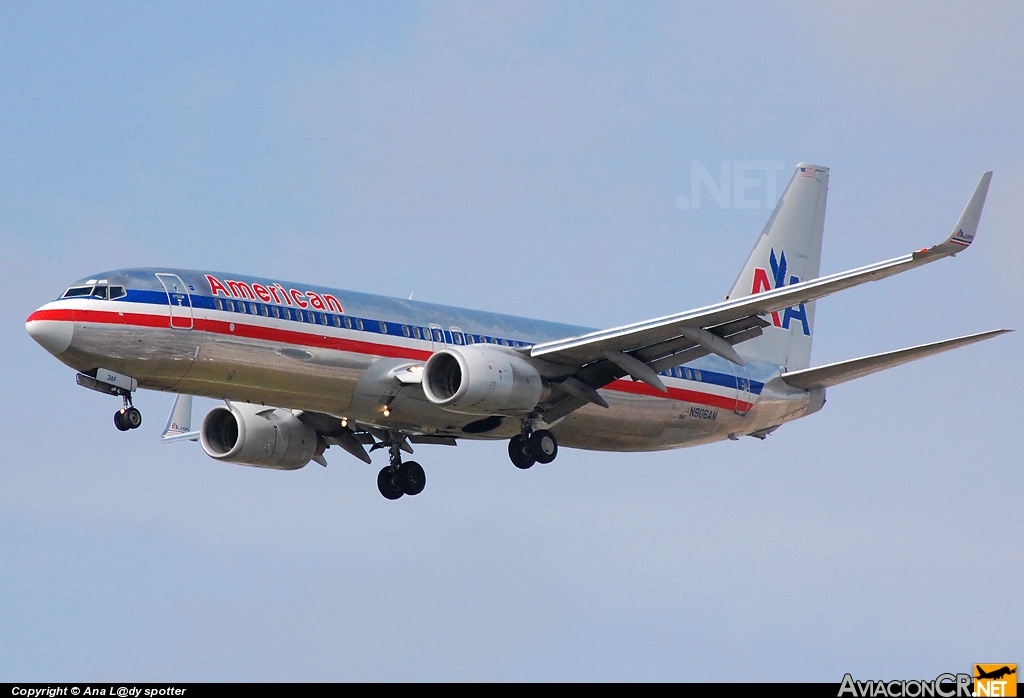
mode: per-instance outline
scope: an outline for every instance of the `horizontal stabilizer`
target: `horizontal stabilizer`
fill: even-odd
[[[835,363],[828,365],[783,373],[781,377],[784,382],[795,388],[807,390],[832,386],[903,364],[997,336],[1012,331],[1004,329],[999,329],[962,337]]]

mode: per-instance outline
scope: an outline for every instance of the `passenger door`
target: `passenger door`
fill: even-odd
[[[170,327],[176,329],[193,329],[193,310],[188,288],[176,274],[168,273],[157,273],[156,277],[160,280],[168,296],[170,315]]]

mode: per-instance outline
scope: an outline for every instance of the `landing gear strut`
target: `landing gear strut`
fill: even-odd
[[[387,499],[396,500],[406,494],[412,496],[416,495],[423,491],[426,483],[425,471],[416,461],[402,462],[400,451],[400,443],[397,439],[388,445],[390,453],[390,464],[382,469],[378,475],[377,482],[380,493]]]
[[[142,416],[140,411],[132,405],[131,397],[131,393],[122,393],[123,405],[121,409],[114,413],[114,423],[116,428],[121,431],[125,431],[138,428],[142,422]]]
[[[510,459],[517,468],[528,469],[536,463],[546,464],[552,462],[557,455],[558,448],[557,441],[552,433],[545,429],[533,430],[531,420],[523,419],[523,433],[510,440],[508,450]]]

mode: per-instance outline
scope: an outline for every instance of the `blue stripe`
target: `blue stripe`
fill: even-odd
[[[240,315],[282,319],[349,331],[393,336],[420,341],[431,341],[430,327],[418,327],[422,340],[405,334],[405,328],[412,330],[416,326],[347,315],[339,316],[321,311],[305,309],[305,311],[292,307],[231,299],[234,305],[245,302],[248,310],[252,306],[256,307],[256,313],[232,311]],[[739,380],[735,375],[702,369],[688,368],[690,375],[683,379],[693,382],[719,386],[736,390],[740,389]],[[518,347],[531,346],[529,342],[469,333],[453,333],[449,330],[443,330],[445,344],[452,346],[463,346],[467,343],[465,336],[472,335],[475,344],[505,344]],[[126,296],[109,302],[126,302],[165,306],[169,305],[168,296],[164,291],[128,289]],[[218,311],[214,297],[195,294],[189,294],[193,308]],[[272,307],[290,311],[291,318],[275,318],[271,315],[263,315],[263,307],[269,313]],[[749,392],[754,395],[760,395],[764,386],[762,382],[749,380]],[[348,318],[354,325],[350,328],[345,326],[344,318]],[[295,317],[297,311],[302,313],[302,321]],[[337,316],[340,327],[334,323]],[[311,315],[316,322],[308,321]],[[360,321],[363,329],[357,329]],[[232,312],[224,309],[218,312]],[[323,322],[325,316],[328,323]]]

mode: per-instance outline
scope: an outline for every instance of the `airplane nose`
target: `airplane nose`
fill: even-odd
[[[73,323],[66,321],[36,319],[31,315],[26,322],[26,330],[34,340],[54,356],[58,356],[68,349],[72,340],[73,330]]]

